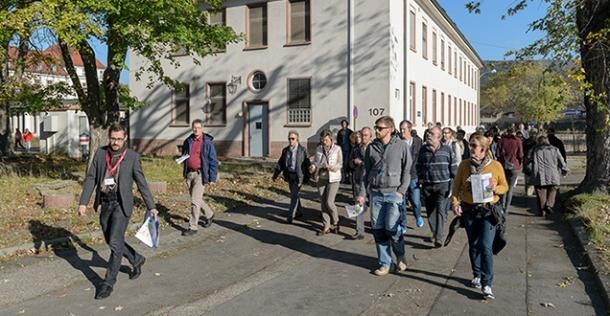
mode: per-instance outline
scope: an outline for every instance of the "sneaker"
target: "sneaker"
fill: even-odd
[[[492,291],[491,286],[490,286],[487,285],[483,287],[482,292],[485,300],[486,299],[495,299],[495,297]]]
[[[481,289],[481,281],[480,277],[475,277],[471,280],[470,285],[470,287],[478,289]]]
[[[397,267],[397,271],[402,272],[406,270],[407,268],[406,260],[404,257],[399,260],[398,259]]]
[[[384,266],[380,267],[374,271],[374,274],[378,276],[383,276],[387,275],[390,271],[390,268],[388,267],[382,267]]]
[[[182,232],[182,236],[191,236],[197,233],[197,230],[188,229],[188,230]]]
[[[212,225],[214,217],[214,214],[211,214],[213,215],[209,218],[206,218],[204,221],[202,226],[205,228],[209,228]]]
[[[424,226],[424,222],[422,217],[420,216],[421,217],[417,217],[416,222],[416,224],[417,228],[422,228]]]

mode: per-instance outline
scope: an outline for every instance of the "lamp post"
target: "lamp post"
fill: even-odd
[[[480,86],[482,77],[490,73],[493,74],[497,73],[497,71],[493,65],[492,68],[489,70],[484,72],[479,75],[479,88],[481,85]],[[482,107],[481,108],[480,97],[480,88],[477,92],[478,96],[477,95],[478,100],[477,103],[479,108],[478,113],[478,123],[480,123],[475,125],[479,126],[481,122],[480,118],[481,114],[480,110]]]

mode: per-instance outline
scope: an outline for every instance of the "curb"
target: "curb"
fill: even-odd
[[[0,248],[0,257],[9,255],[14,254],[21,250],[28,250],[36,248],[36,245],[32,242],[28,242],[20,245],[9,247],[4,248]],[[41,240],[39,248],[45,248],[52,245],[64,244],[70,241],[72,237],[58,237],[60,238]],[[80,239],[91,238],[96,238],[103,237],[101,230],[93,232],[85,233],[75,236]],[[138,228],[142,225],[137,223],[132,223],[127,227],[127,231]]]
[[[606,310],[610,312],[610,273],[605,268],[589,239],[584,225],[580,220],[574,219],[566,219],[575,236],[576,236],[585,254],[588,262],[595,277],[596,282],[600,289],[602,298],[606,306]]]

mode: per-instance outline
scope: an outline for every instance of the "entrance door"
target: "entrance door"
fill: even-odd
[[[268,155],[268,117],[267,113],[268,109],[268,104],[264,103],[250,103],[248,105],[249,149],[249,157],[262,157]]]

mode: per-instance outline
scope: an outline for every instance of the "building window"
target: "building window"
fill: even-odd
[[[310,78],[305,79],[288,79],[288,124],[300,124],[311,123],[311,93]]]
[[[410,49],[414,51],[416,51],[416,15],[415,13],[412,9],[409,16],[410,18],[409,30],[410,42]]]
[[[457,73],[458,75],[457,68],[458,63],[457,54],[457,49],[454,53],[454,78],[458,79],[457,78]]]
[[[176,89],[172,91],[172,103],[171,120],[170,125],[175,126],[188,126],[190,123],[190,88],[189,84],[183,84],[181,89]]]
[[[426,86],[422,86],[422,126],[425,126],[428,118],[427,117],[427,88]]]
[[[467,80],[467,84],[470,88],[471,84],[471,75],[472,75],[470,66],[468,63],[467,68],[467,73],[468,75]]]
[[[265,88],[267,81],[266,75],[261,71],[257,71],[253,72],[249,79],[249,88],[255,92],[258,92]]]
[[[214,26],[226,26],[226,11],[224,8],[218,11],[209,11],[208,14],[208,21],[209,25]],[[223,43],[222,46],[218,46],[214,45],[213,51],[216,52],[222,52],[226,51],[226,44]]]
[[[462,77],[464,70],[463,72],[462,65],[462,56],[460,56],[460,81],[462,81]]]
[[[409,99],[411,115],[411,120],[413,125],[417,124],[416,123],[416,116],[417,112],[416,101],[416,86],[415,82],[410,82],[409,87],[409,95],[410,99]]]
[[[445,43],[443,39],[441,39],[441,48],[440,59],[441,69],[444,70],[445,70]]]
[[[451,120],[451,96],[449,93],[447,96],[447,123],[449,126],[453,125],[453,122]]]
[[[458,125],[457,119],[458,113],[458,106],[457,97],[454,96],[453,102],[454,106],[453,117],[454,117],[453,121],[455,125]]]
[[[248,19],[247,28],[247,48],[263,48],[267,46],[267,8],[266,3],[262,4],[250,5],[247,8],[247,21]]]
[[[441,93],[441,105],[440,118],[440,122],[444,125],[446,124],[445,119],[445,115],[444,117],[445,111],[445,95],[442,91]]]
[[[288,37],[287,44],[298,44],[309,43],[311,39],[310,14],[310,0],[289,0],[289,7]]]
[[[422,22],[422,55],[424,59],[427,59],[428,57],[427,44],[427,26],[425,22]]]
[[[463,70],[464,74],[463,79],[463,83],[466,84],[467,79],[466,60],[464,60],[463,63]]]
[[[220,83],[207,83],[207,92],[209,98],[205,108],[205,125],[226,125],[226,85],[225,81]]]
[[[432,107],[433,111],[432,116],[432,120],[435,124],[437,121],[437,90],[433,89],[432,92]]]
[[[480,82],[478,75],[478,70],[474,70],[474,80],[473,89],[477,90],[478,88],[478,86]]]
[[[432,34],[432,61],[434,65],[437,65],[437,36],[436,32],[433,31]]]
[[[464,112],[464,108],[462,106],[462,99],[460,99],[460,105],[458,113],[459,113],[458,124],[458,125],[462,126],[463,125],[462,120],[462,112]]]
[[[452,72],[452,47],[450,46],[448,46],[448,65],[447,63],[448,68],[448,72],[451,76]]]

